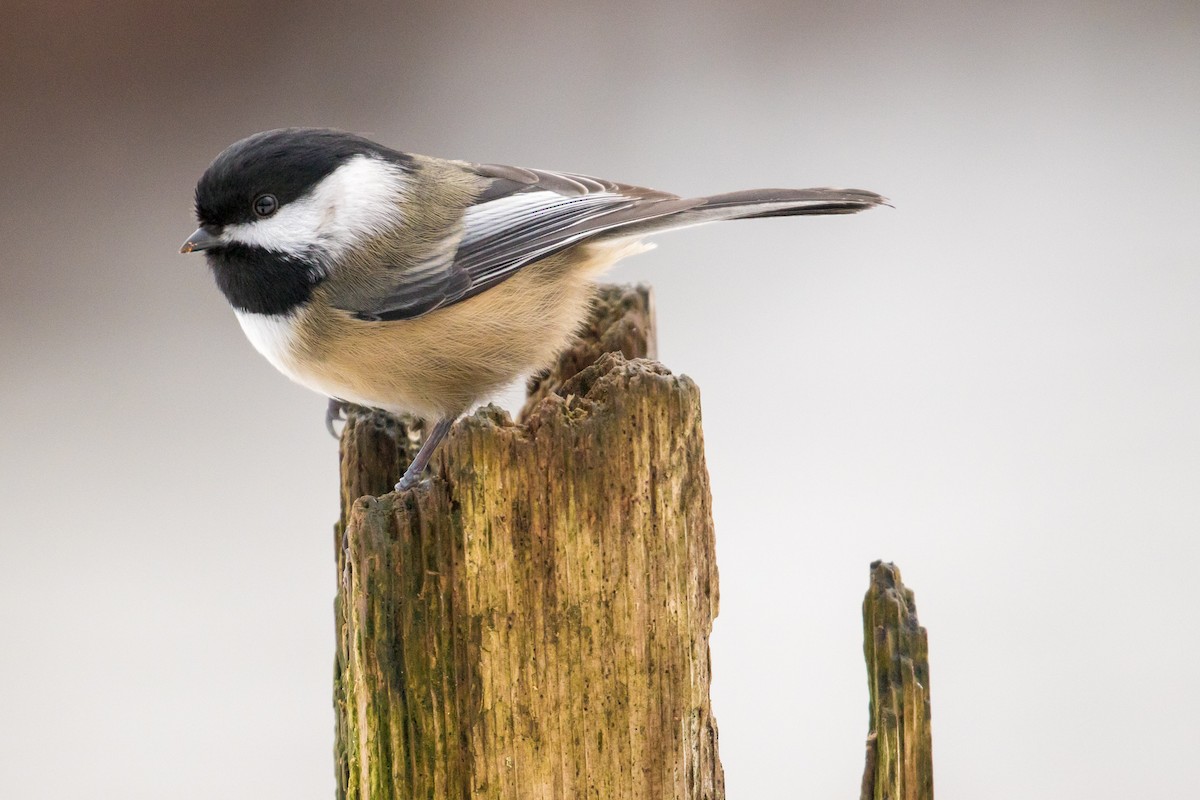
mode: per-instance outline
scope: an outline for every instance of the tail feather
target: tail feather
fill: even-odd
[[[706,197],[701,204],[682,216],[704,216],[714,220],[722,219],[754,218],[780,216],[855,213],[887,202],[885,198],[873,192],[855,189],[811,188],[798,190],[786,189],[762,189],[733,192]]]
[[[889,203],[883,196],[867,190],[826,188],[803,189],[762,189],[741,191],[708,196],[685,202],[696,203],[683,210],[653,219],[643,220],[621,228],[617,234],[621,238],[684,228],[716,221],[806,215],[851,214]]]

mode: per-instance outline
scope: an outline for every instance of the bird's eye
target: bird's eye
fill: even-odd
[[[253,203],[253,210],[256,215],[261,218],[268,217],[275,213],[278,208],[278,202],[276,197],[271,194],[262,194],[255,199]]]

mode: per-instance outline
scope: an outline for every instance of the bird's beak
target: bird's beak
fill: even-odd
[[[196,230],[184,243],[180,249],[180,253],[184,254],[196,251],[208,250],[221,244],[221,239],[202,227]]]

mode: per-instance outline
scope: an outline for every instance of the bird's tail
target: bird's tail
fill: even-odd
[[[846,214],[859,212],[887,202],[885,198],[873,192],[855,189],[812,188],[808,189],[757,189],[714,195],[702,199],[702,203],[680,215],[706,221],[804,215]]]
[[[654,233],[684,228],[715,221],[805,215],[853,214],[888,202],[883,196],[867,190],[828,188],[809,188],[805,189],[756,189],[720,194],[683,201],[688,206],[676,212],[637,221],[614,232],[619,238],[639,237]]]

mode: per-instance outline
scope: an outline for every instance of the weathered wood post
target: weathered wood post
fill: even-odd
[[[696,385],[653,362],[633,359],[654,350],[649,291],[604,289],[588,335],[544,378],[531,384],[531,399],[520,425],[492,407],[459,421],[435,461],[435,480],[401,497],[387,493],[415,444],[405,422],[365,412],[351,415],[342,438],[343,519],[337,533],[340,581],[337,601],[338,645],[335,686],[339,796],[348,799],[439,798],[654,798],[723,799],[723,779],[709,699],[710,672],[708,642],[718,598],[710,499]]]

